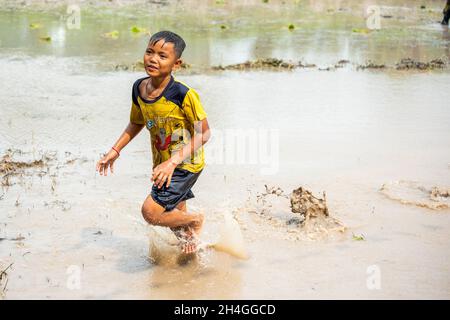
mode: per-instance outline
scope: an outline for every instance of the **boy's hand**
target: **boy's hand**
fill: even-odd
[[[119,156],[119,155],[116,151],[112,150],[110,150],[103,158],[98,161],[96,167],[96,171],[99,171],[100,175],[102,175],[107,176],[108,168],[109,166],[112,174],[113,172],[113,166],[114,162]]]
[[[159,190],[164,184],[166,181],[166,187],[169,187],[173,173],[177,165],[177,164],[173,162],[171,161],[173,160],[169,159],[155,167],[152,174],[151,181],[153,181],[155,186],[157,186]]]

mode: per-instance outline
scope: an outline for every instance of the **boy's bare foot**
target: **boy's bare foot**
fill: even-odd
[[[192,223],[187,226],[183,226],[174,228],[170,228],[174,233],[177,238],[180,242],[181,249],[183,253],[188,254],[194,253],[198,250],[199,238],[202,229],[204,218],[203,214],[199,213],[197,221]]]
[[[188,238],[183,250],[183,252],[188,254],[191,253],[197,252],[199,248],[200,241],[199,238],[203,225],[204,220],[204,216],[202,213],[198,213],[198,220],[187,227],[187,230]]]
[[[185,229],[185,227],[181,227],[183,226],[179,227],[172,227],[170,228],[171,230],[179,241],[181,239],[183,238],[183,234]]]
[[[197,251],[198,239],[193,228],[192,228],[188,226],[186,227],[182,226],[184,227],[171,228],[177,238],[180,242],[180,247],[181,251],[185,254],[189,254],[194,253]]]
[[[185,235],[182,241],[181,242],[181,249],[183,253],[188,254],[194,253],[197,251],[198,247],[198,238],[195,232],[191,227],[187,227],[185,230],[184,235]]]

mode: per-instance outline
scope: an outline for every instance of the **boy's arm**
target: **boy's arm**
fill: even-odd
[[[141,131],[144,126],[143,124],[138,124],[131,122],[129,123],[124,131],[121,135],[108,153],[101,159],[97,162],[96,169],[102,175],[106,176],[108,171],[109,166],[112,174],[113,172],[113,166],[114,162],[119,156],[122,149]]]
[[[180,164],[187,158],[194,154],[194,152],[206,143],[209,139],[211,135],[209,125],[206,118],[201,121],[196,122],[194,125],[194,129],[195,131],[193,139],[191,139],[190,143],[186,145],[178,152],[173,155],[170,160],[173,163],[177,165]]]
[[[162,163],[155,168],[152,175],[152,182],[160,188],[164,185],[165,181],[167,188],[170,184],[172,175],[175,168],[187,158],[191,156],[198,149],[206,143],[210,138],[211,134],[208,122],[206,118],[196,122],[194,126],[195,133],[189,144],[187,144],[179,151],[172,155],[170,159]]]
[[[135,136],[137,136],[144,126],[143,124],[138,124],[131,122],[130,121],[124,131],[116,142],[113,147],[117,149],[118,149],[119,153]]]

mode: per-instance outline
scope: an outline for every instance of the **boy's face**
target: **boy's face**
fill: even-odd
[[[164,42],[164,38],[151,45],[149,44],[144,55],[144,63],[146,72],[149,76],[154,77],[164,77],[171,73],[173,69],[174,70],[180,67],[182,61],[180,58],[176,59],[176,54],[174,48],[174,44],[170,42]]]

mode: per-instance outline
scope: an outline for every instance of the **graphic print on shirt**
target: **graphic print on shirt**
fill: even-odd
[[[171,135],[168,135],[166,138],[166,131],[164,128],[160,128],[159,133],[156,135],[155,144],[156,149],[161,151],[162,150],[166,150],[168,147],[171,141]]]

